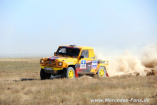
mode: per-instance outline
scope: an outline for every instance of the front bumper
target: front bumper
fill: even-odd
[[[44,66],[39,66],[43,69],[45,69],[43,70],[47,73],[53,74],[51,75],[61,74],[63,70],[63,68],[52,67]]]

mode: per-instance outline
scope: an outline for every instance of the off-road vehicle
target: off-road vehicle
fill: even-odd
[[[58,50],[54,53],[54,56],[40,59],[40,63],[41,67],[40,75],[41,79],[50,79],[50,76],[53,75],[60,75],[64,77],[66,77],[70,79],[73,79],[79,75],[92,75],[97,74],[99,78],[100,77],[104,77],[108,76],[107,72],[108,68],[108,61],[106,60],[97,60],[95,56],[94,51],[92,47],[86,47],[71,45],[65,45],[63,46],[59,46]]]

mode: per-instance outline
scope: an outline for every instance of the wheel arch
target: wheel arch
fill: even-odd
[[[70,65],[67,67],[73,67],[74,69],[75,71],[76,69],[75,65]]]

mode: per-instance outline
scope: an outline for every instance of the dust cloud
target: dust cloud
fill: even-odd
[[[115,56],[104,57],[103,54],[97,53],[96,54],[98,59],[102,59],[107,60],[105,59],[109,60],[109,70],[107,71],[110,76],[111,78],[111,76],[128,75],[139,75],[143,76],[150,75],[156,75],[157,73],[157,45],[147,45],[135,52],[137,53],[135,54],[130,51],[126,51],[123,53],[119,55],[119,54]]]

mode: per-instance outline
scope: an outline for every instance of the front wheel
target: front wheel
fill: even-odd
[[[106,77],[106,71],[104,67],[100,67],[97,73],[99,77]]]
[[[51,75],[52,74],[45,73],[44,69],[42,69],[41,68],[40,75],[41,80],[48,79],[50,79]]]
[[[66,70],[65,76],[69,79],[74,79],[75,77],[75,71],[73,67],[68,67]]]

